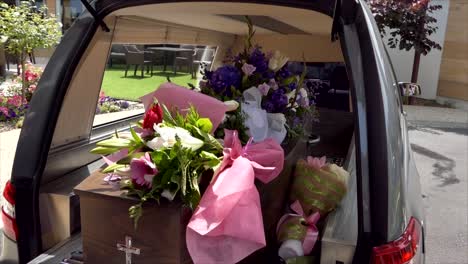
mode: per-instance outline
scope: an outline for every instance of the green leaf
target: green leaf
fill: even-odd
[[[134,222],[134,229],[136,230],[138,226],[138,222],[141,217],[143,214],[142,203],[141,203],[134,205],[129,208],[129,214],[130,218],[132,218]]]
[[[129,165],[131,162],[133,158],[138,159],[145,155],[145,153],[143,152],[138,152],[136,153],[130,154],[128,155],[116,162],[118,164],[125,165]]]
[[[176,120],[173,118],[172,114],[167,107],[163,104],[161,106],[163,110],[163,119],[166,123],[167,124],[174,126],[178,125],[177,124]]]
[[[165,171],[163,175],[162,174],[161,179],[160,183],[162,187],[163,186],[168,185],[171,181],[172,177],[177,174],[177,170],[175,169],[170,169],[166,171]]]
[[[96,145],[101,147],[116,148],[120,149],[124,148],[128,148],[130,147],[132,143],[131,140],[127,139],[119,138],[113,138],[105,140],[104,140],[96,144]]]
[[[200,157],[204,160],[203,165],[209,166],[209,167],[214,169],[215,168],[220,165],[221,161],[221,158],[219,158],[214,154],[209,152],[203,151],[200,153]]]
[[[89,152],[93,154],[103,155],[107,155],[112,154],[120,150],[121,149],[116,148],[104,147],[96,147]]]
[[[108,173],[116,171],[116,170],[125,168],[128,165],[119,164],[115,163],[111,165],[110,165],[103,170],[102,173]]]
[[[294,75],[290,77],[286,79],[285,78],[282,82],[282,85],[287,86],[291,84],[292,83],[296,82],[297,80],[295,75]]]
[[[210,133],[213,128],[213,125],[209,118],[200,118],[196,123],[197,127],[201,129],[201,131],[205,132],[206,133]]]

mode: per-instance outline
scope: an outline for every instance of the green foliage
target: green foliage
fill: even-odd
[[[107,155],[115,153],[123,149],[129,150],[129,154],[103,170],[103,173],[118,173],[122,170],[128,169],[133,160],[142,158],[147,152],[158,171],[154,176],[150,187],[143,187],[136,184],[131,180],[126,179],[121,182],[121,186],[129,195],[137,197],[140,202],[129,209],[129,215],[134,220],[135,228],[143,213],[143,204],[150,201],[159,202],[161,197],[177,197],[187,206],[193,209],[197,206],[201,198],[201,192],[199,186],[202,176],[208,172],[208,176],[214,173],[221,163],[223,147],[210,133],[214,126],[209,119],[200,117],[195,108],[191,107],[184,116],[177,111],[173,114],[163,104],[164,118],[161,127],[172,128],[181,128],[187,130],[191,136],[203,141],[203,145],[196,149],[189,148],[184,142],[184,138],[179,137],[180,134],[175,134],[175,143],[171,145],[165,145],[152,149],[148,147],[151,140],[165,138],[157,132],[143,138],[130,127],[130,136],[123,137],[116,133],[112,138],[99,142],[91,152],[95,154]]]
[[[10,6],[4,3],[0,3],[0,39],[4,46],[5,50],[17,55],[20,60],[22,68],[22,97],[25,98],[27,85],[25,75],[25,62],[27,54],[32,52],[36,48],[48,48],[57,44],[61,37],[61,26],[54,17],[48,15],[46,7],[37,8],[33,1],[21,1],[18,6],[14,5]]]
[[[110,102],[105,102],[98,108],[100,109],[100,113],[108,113],[117,112],[121,110],[121,108],[116,103]]]
[[[22,53],[31,53],[36,48],[46,48],[51,47],[58,43],[61,37],[61,25],[57,22],[56,18],[48,15],[46,7],[37,8],[34,4],[34,1],[21,1],[19,6],[9,6],[4,3],[0,3],[0,39],[5,40],[5,48],[6,50],[19,55]]]
[[[24,121],[24,117],[20,117],[16,123],[15,126],[17,128],[22,128],[23,126]]]
[[[382,36],[390,35],[388,41],[388,45],[392,48],[397,48],[408,51],[413,48],[422,54],[426,55],[433,49],[441,50],[441,46],[437,43],[428,37],[437,31],[438,27],[433,25],[438,21],[432,15],[434,11],[440,10],[443,6],[439,5],[430,5],[429,0],[368,0],[370,7],[378,26]]]

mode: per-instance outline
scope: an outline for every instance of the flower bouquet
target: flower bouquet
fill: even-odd
[[[154,101],[148,106],[143,120],[139,122],[127,132],[115,134],[112,138],[99,142],[91,152],[96,154],[107,155],[104,159],[108,165],[102,172],[107,174],[104,180],[120,189],[128,190],[126,194],[137,198],[137,203],[129,208],[129,213],[137,228],[138,219],[143,215],[143,204],[150,201],[158,202],[162,199],[172,201],[177,199],[192,210],[193,214],[186,231],[187,247],[194,263],[215,263],[215,259],[221,258],[228,263],[238,262],[250,254],[266,245],[259,192],[255,185],[255,178],[266,184],[275,179],[283,169],[284,151],[275,140],[269,139],[255,143],[251,140],[243,146],[236,131],[226,129],[224,140],[217,139],[211,134],[221,121],[226,107],[222,102],[203,94],[170,84],[163,84],[156,92],[141,99],[148,104],[150,98],[156,98],[160,101]],[[249,229],[237,229],[240,219],[249,219]],[[220,241],[228,240],[230,245],[228,250]],[[176,92],[179,96],[171,96]]]
[[[102,155],[109,166],[102,171],[109,174],[104,179],[109,183],[127,190],[129,195],[137,197],[138,202],[129,209],[129,213],[135,224],[142,215],[143,204],[149,201],[180,200],[194,212],[186,230],[187,247],[194,263],[236,263],[266,245],[265,230],[275,229],[272,235],[276,237],[276,224],[282,214],[292,168],[285,168],[285,155],[281,144],[304,133],[304,123],[314,116],[313,96],[303,85],[306,74],[306,67],[301,75],[292,74],[287,67],[288,58],[277,52],[265,54],[260,47],[252,44],[254,33],[253,27],[247,17],[249,30],[244,50],[236,56],[231,56],[225,65],[213,71],[203,70],[203,80],[200,84],[201,93],[171,84],[163,84],[155,92],[141,98],[146,107],[145,117],[126,133],[116,133],[112,138],[99,142],[93,153]],[[265,188],[266,184],[276,179],[282,172],[287,176],[271,184],[272,188]]]
[[[130,217],[135,219],[135,225],[142,214],[142,203],[152,200],[158,202],[163,197],[171,201],[178,197],[188,206],[193,209],[199,204],[201,193],[199,185],[201,178],[205,173],[212,174],[221,163],[223,146],[209,133],[213,127],[210,119],[201,117],[195,108],[191,107],[185,116],[176,111],[174,115],[165,106],[154,102],[146,112],[143,120],[136,124],[136,128],[130,128],[130,133],[116,133],[114,137],[97,143],[97,147],[90,152],[97,154],[108,155],[105,159],[109,166],[104,169],[102,173],[112,173],[104,179],[111,183],[118,182],[122,188],[128,190],[128,195],[138,196],[140,202],[129,209]]]
[[[200,84],[201,92],[227,102],[232,107],[226,117],[225,121],[215,135],[219,137],[223,137],[223,129],[235,129],[239,131],[241,139],[244,143],[251,137],[257,142],[270,138],[274,138],[280,144],[285,140],[286,136],[295,137],[304,133],[303,123],[314,116],[315,112],[313,96],[303,84],[307,73],[305,65],[301,75],[297,75],[288,70],[287,63],[289,59],[278,51],[267,53],[263,52],[260,46],[251,44],[255,32],[250,20],[247,16],[248,34],[244,50],[236,55],[229,55],[222,66],[213,71],[206,69],[202,71],[203,79]]]

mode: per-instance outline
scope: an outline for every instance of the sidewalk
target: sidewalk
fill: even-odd
[[[409,123],[420,125],[424,125],[436,127],[464,128],[468,128],[468,112],[460,109],[447,108],[435,107],[419,106],[405,105],[404,108],[407,114],[407,119]]]

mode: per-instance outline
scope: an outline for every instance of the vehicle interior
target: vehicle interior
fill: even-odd
[[[30,263],[57,263],[81,250],[79,197],[73,193],[73,188],[85,178],[104,164],[100,156],[88,153],[96,143],[117,131],[126,130],[132,122],[139,120],[144,112],[138,98],[154,90],[164,81],[169,80],[184,86],[197,86],[201,78],[200,71],[204,67],[215,69],[223,63],[223,59],[231,52],[235,54],[243,48],[247,27],[243,17],[249,15],[256,31],[254,42],[263,47],[263,51],[279,50],[289,58],[291,70],[302,71],[302,62],[306,62],[309,70],[307,78],[317,93],[316,101],[319,112],[318,122],[313,122],[312,133],[320,137],[320,141],[303,149],[296,148],[291,151],[302,155],[325,156],[343,166],[350,172],[347,194],[339,208],[328,216],[320,233],[320,241],[315,248],[316,263],[351,263],[357,238],[356,156],[353,137],[354,129],[354,116],[350,102],[350,88],[339,41],[331,42],[332,18],[316,11],[287,7],[245,3],[178,2],[130,7],[118,10],[107,16],[104,21],[111,32],[98,29],[73,75],[54,131],[52,144],[41,180],[40,194],[40,222],[43,254]],[[133,106],[130,110],[103,115],[97,109],[102,91],[111,97],[108,87],[113,85],[123,90],[140,89],[136,91],[128,91],[129,96],[125,98]],[[186,62],[183,52],[162,54],[161,47],[186,48],[193,50],[191,55],[198,56],[197,62]],[[142,55],[131,59],[129,54]]]

